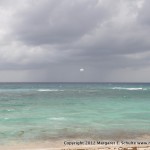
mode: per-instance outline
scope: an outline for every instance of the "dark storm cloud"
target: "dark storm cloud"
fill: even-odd
[[[89,34],[88,33],[95,28],[103,21],[111,15],[112,11],[106,7],[102,5],[98,5],[98,0],[85,0],[81,1],[77,0],[76,1],[72,0],[65,0],[61,1],[55,0],[51,0],[49,1],[45,0],[43,1],[35,1],[35,3],[30,4],[30,6],[23,10],[18,14],[16,14],[17,20],[19,20],[15,22],[15,32],[17,39],[22,41],[26,43],[27,44],[39,45],[44,44],[59,44],[67,42],[71,42],[81,37],[85,34]]]
[[[150,19],[149,10],[150,2],[146,0],[83,0],[25,0],[20,1],[18,0],[13,5],[11,0],[4,1],[0,1],[1,6],[0,9],[1,12],[0,17],[1,21],[0,28],[0,64],[0,70],[12,70],[14,75],[14,70],[19,70],[22,78],[26,81],[29,80],[31,81],[35,79],[42,81],[117,81],[122,74],[122,81],[133,81],[135,74],[140,81],[148,80],[148,77],[142,74],[142,72],[150,72],[149,66],[150,64],[150,39],[149,35],[150,27]],[[85,70],[83,74],[78,70],[83,67]],[[22,70],[26,70],[25,76],[23,75]]]

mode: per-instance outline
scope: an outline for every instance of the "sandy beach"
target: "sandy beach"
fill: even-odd
[[[101,144],[100,141],[90,141],[93,142],[98,142],[94,144],[96,145],[75,145],[77,144],[71,145],[66,145],[65,146],[64,141],[60,140],[61,141],[47,141],[39,142],[17,143],[10,143],[6,145],[2,145],[0,146],[0,150],[150,150],[150,146],[149,142],[139,141],[132,144],[133,143],[132,141],[128,142],[118,141],[110,142],[109,144],[109,141],[101,141]],[[148,141],[148,138],[147,140],[144,141]]]
[[[51,147],[45,147],[39,146],[41,147],[33,146],[29,147],[31,146],[0,146],[0,149],[3,150],[150,150],[150,145],[146,146],[147,145],[139,146],[131,145],[133,146],[109,146],[97,147],[93,146],[87,147],[89,146],[85,147],[68,147],[56,148],[49,146]]]

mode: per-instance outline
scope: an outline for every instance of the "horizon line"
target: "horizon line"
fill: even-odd
[[[102,82],[98,81],[99,82],[93,81],[88,81],[84,82],[86,81],[80,82],[82,81],[78,82],[80,81],[76,82],[78,81],[74,82],[76,81],[0,81],[0,83],[98,83],[109,84],[113,83],[111,84],[116,83],[123,83],[121,84],[125,83],[129,84],[127,83],[136,83],[134,84],[138,83],[136,84],[140,83],[138,84],[142,83],[140,84],[144,83],[148,83],[146,84],[150,83],[150,82],[131,82],[117,81],[100,81]]]

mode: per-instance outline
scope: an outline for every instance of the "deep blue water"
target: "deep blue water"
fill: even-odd
[[[93,138],[106,139],[111,138],[115,139],[120,138],[135,138],[146,135],[150,135],[150,84],[146,83],[0,83],[0,139],[1,143],[11,141],[21,141],[42,140],[68,138]]]

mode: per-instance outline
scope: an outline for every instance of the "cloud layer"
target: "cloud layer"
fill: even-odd
[[[42,0],[15,0],[15,2],[10,0],[0,0],[0,46],[0,73],[1,81],[84,81],[93,81],[97,82],[104,81],[128,81],[135,82],[150,81],[147,74],[150,74],[150,39],[149,35],[150,27],[150,21],[149,10],[150,2],[145,0],[92,0]],[[80,72],[80,68],[84,68],[84,72]]]

